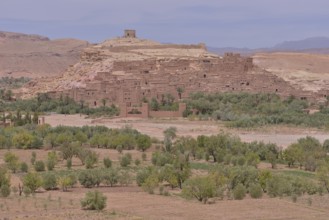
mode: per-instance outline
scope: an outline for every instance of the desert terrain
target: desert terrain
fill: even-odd
[[[292,85],[305,90],[312,91],[316,92],[322,89],[326,89],[329,82],[329,55],[319,54],[298,53],[288,52],[276,52],[274,53],[260,53],[253,56],[255,64],[264,69],[280,77]]]
[[[81,50],[86,47],[90,44],[85,41],[73,39],[63,39],[51,40],[46,37],[35,35],[30,35],[17,33],[5,32],[0,32],[0,77],[21,77],[36,78],[54,76],[61,74],[64,70],[78,61]]]

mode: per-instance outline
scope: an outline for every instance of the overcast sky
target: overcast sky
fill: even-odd
[[[43,35],[52,38],[77,38],[94,42],[100,42],[106,39],[121,36],[124,29],[136,29],[139,37],[155,40],[160,42],[181,43],[186,44],[204,42],[209,46],[224,47],[228,46],[253,48],[260,47],[268,47],[286,40],[298,40],[315,36],[329,36],[329,0],[0,0],[0,30],[5,31],[28,33]]]

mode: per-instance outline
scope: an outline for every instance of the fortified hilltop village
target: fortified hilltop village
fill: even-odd
[[[122,116],[128,116],[128,112],[135,108],[142,113],[142,117],[149,117],[148,107],[145,103],[142,107],[143,100],[150,100],[155,97],[158,101],[166,94],[170,94],[177,100],[188,98],[191,93],[198,92],[212,93],[221,92],[275,93],[282,97],[294,96],[306,100],[319,102],[325,100],[329,90],[311,91],[306,91],[290,84],[281,78],[256,66],[251,57],[244,57],[239,54],[227,53],[222,57],[218,55],[208,52],[204,44],[191,45],[164,44],[138,38],[135,30],[125,30],[123,37],[112,39],[85,49],[82,53],[79,62],[69,67],[65,73],[60,77],[32,81],[17,93],[18,97],[27,98],[42,93],[46,93],[53,98],[58,98],[67,96],[78,102],[82,101],[90,107],[98,107],[104,104],[109,105],[113,104],[120,107]],[[175,114],[179,117],[186,106],[180,104],[180,110]],[[174,112],[170,115],[159,112],[155,116],[175,116]]]

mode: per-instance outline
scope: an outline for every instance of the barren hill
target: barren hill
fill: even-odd
[[[275,53],[260,53],[253,56],[255,64],[278,76],[291,84],[301,88],[305,90],[312,91],[316,92],[322,89],[327,89],[329,84],[329,55],[313,54],[303,53],[281,52]]]
[[[47,76],[54,76],[64,71],[70,65],[74,64],[78,61],[81,50],[89,45],[89,43],[85,41],[72,39],[65,39],[51,40],[46,37],[35,35],[30,35],[6,32],[0,32],[0,77],[7,76],[19,77],[22,76],[33,78]]]

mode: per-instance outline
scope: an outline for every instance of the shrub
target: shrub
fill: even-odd
[[[70,186],[71,182],[71,178],[68,176],[62,176],[58,178],[57,183],[59,185],[63,192],[67,191],[67,188]]]
[[[28,167],[27,163],[23,162],[20,164],[20,168],[21,172],[27,173],[28,171]]]
[[[123,150],[123,149],[122,145],[118,145],[116,148],[117,151],[121,154]]]
[[[305,181],[303,184],[303,192],[305,192],[309,195],[313,195],[317,193],[318,191],[318,185],[312,181]]]
[[[40,172],[45,171],[45,166],[44,162],[40,160],[41,161],[36,161],[34,165],[35,171]]]
[[[147,177],[142,185],[143,190],[151,194],[155,193],[154,192],[154,190],[159,184],[159,180],[158,176],[154,173],[151,174],[151,175]]]
[[[141,164],[141,161],[138,159],[135,160],[135,165],[138,166]]]
[[[143,151],[143,152],[149,148],[151,147],[151,138],[147,135],[139,135],[137,138],[136,142],[137,144],[137,149]]]
[[[70,188],[74,187],[74,186],[77,182],[77,178],[75,174],[71,173],[73,174],[69,174],[67,177],[70,179],[69,186],[70,187],[72,187]]]
[[[152,164],[158,166],[163,166],[167,164],[171,164],[173,160],[173,155],[171,153],[167,152],[157,152],[159,151],[152,153]]]
[[[269,196],[274,197],[278,196],[281,197],[285,195],[291,195],[292,191],[292,186],[291,184],[287,178],[283,176],[274,176],[270,179],[268,179],[266,187],[267,187],[267,191]]]
[[[16,172],[19,168],[19,158],[14,154],[10,152],[6,152],[4,156],[4,160],[6,164],[8,169],[10,169],[13,173],[17,173]]]
[[[68,158],[70,159],[67,159],[66,164],[67,169],[71,169],[72,165],[72,159]]]
[[[88,170],[84,170],[86,171],[81,172],[78,178],[81,185],[87,188],[91,188],[97,185],[99,181],[100,177],[99,178],[99,173],[94,171]]]
[[[103,178],[102,176],[103,181],[106,185],[110,185],[111,187],[116,184],[118,183],[119,175],[117,170],[112,168],[108,170],[106,170],[103,174]]]
[[[0,188],[5,185],[11,186],[10,185],[10,175],[8,174],[6,169],[1,167],[0,168]]]
[[[150,167],[146,169],[143,169],[137,172],[136,178],[136,182],[138,186],[142,186],[142,185],[145,181],[151,174],[152,172],[152,168]]]
[[[98,161],[98,156],[96,152],[90,152],[86,158],[85,161],[86,168],[89,169],[93,168]]]
[[[48,171],[52,171],[54,168],[56,164],[55,161],[51,160],[47,160],[46,164],[47,162],[47,167]]]
[[[120,165],[123,167],[127,167],[131,164],[132,158],[131,154],[130,153],[126,153],[125,155],[120,158]]]
[[[101,192],[97,191],[90,191],[86,193],[85,198],[81,200],[81,205],[83,209],[92,210],[103,210],[106,206],[106,202],[107,198]]]
[[[233,189],[233,193],[234,199],[239,200],[245,199],[244,198],[246,195],[246,189],[244,185],[240,184],[239,184]]]
[[[205,177],[195,177],[186,181],[183,186],[183,190],[182,191],[183,195],[187,198],[194,198],[201,202],[207,203],[206,202],[208,198],[212,198],[216,196],[216,185],[212,178],[208,176]]]
[[[23,190],[23,194],[26,196],[24,197],[28,197],[32,192],[30,188],[24,187]],[[33,191],[33,193],[34,193],[34,192]]]
[[[24,189],[29,189],[31,193],[34,193],[41,185],[42,187],[42,179],[38,173],[29,173],[24,176],[23,181]]]
[[[10,195],[11,191],[10,186],[6,184],[4,186],[3,184],[0,188],[0,196],[3,197],[8,197]]]
[[[57,178],[55,174],[51,173],[46,173],[43,177],[43,183],[42,185],[44,189],[48,190],[52,190],[56,188],[57,186]]]
[[[46,162],[47,166],[47,168],[49,171],[53,170],[55,166],[57,163],[57,155],[55,151],[50,152],[48,153],[48,157]]]
[[[132,177],[130,173],[128,172],[130,171],[121,171],[119,175],[119,179],[118,180],[121,186],[127,186],[132,183]]]
[[[36,160],[36,152],[33,151],[31,155],[31,163],[33,166]]]
[[[261,184],[252,184],[249,188],[249,193],[252,198],[261,198],[263,194],[263,191],[261,186],[259,185]]]
[[[246,160],[244,156],[239,156],[237,160],[237,164],[240,166],[243,166],[246,162]]]
[[[105,168],[109,168],[112,167],[112,160],[109,158],[107,157],[103,159],[103,163],[105,167]]]
[[[147,155],[144,151],[142,154],[142,160],[145,161],[146,161],[147,157]]]

